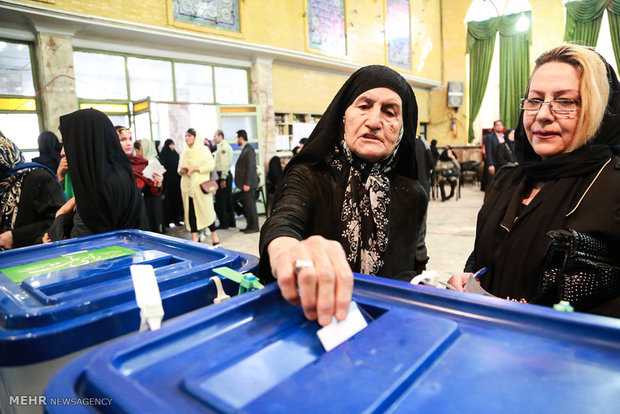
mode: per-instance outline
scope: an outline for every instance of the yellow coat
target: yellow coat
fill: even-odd
[[[215,219],[214,202],[212,194],[204,194],[200,187],[201,183],[210,179],[210,174],[215,165],[213,157],[210,151],[199,142],[197,140],[192,147],[186,146],[180,157],[179,165],[179,169],[186,168],[200,168],[200,172],[195,172],[191,175],[183,174],[180,183],[182,195],[184,211],[184,220],[187,230],[191,232],[189,221],[189,197],[193,199],[194,207],[196,218],[197,229],[201,230],[214,223]]]

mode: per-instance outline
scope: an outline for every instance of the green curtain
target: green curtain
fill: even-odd
[[[470,56],[469,97],[469,124],[468,133],[469,143],[474,140],[473,123],[479,112],[487,85],[492,60],[494,51],[497,28],[501,19],[498,17],[480,22],[468,22],[467,45],[467,52]]]
[[[530,56],[529,52],[531,41],[531,11],[503,16],[499,25],[500,41],[500,118],[508,128],[516,128],[520,113],[520,99],[524,96],[528,81]],[[523,17],[527,18],[530,23],[528,30],[524,32],[517,31],[517,23]]]
[[[613,49],[617,67],[620,69],[620,0],[613,0],[611,4],[609,5],[607,10],[612,44]]]
[[[596,46],[601,24],[603,13],[609,0],[589,0],[585,1],[580,1],[570,2],[565,4],[566,12],[566,21],[564,41],[592,47]]]

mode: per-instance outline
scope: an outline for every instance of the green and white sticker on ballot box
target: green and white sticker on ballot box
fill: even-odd
[[[38,262],[2,269],[0,271],[10,279],[16,283],[20,283],[27,278],[38,275],[70,268],[73,268],[93,263],[129,255],[136,253],[135,251],[119,246],[114,246],[105,248],[88,251],[81,251],[64,255],[59,257]]]

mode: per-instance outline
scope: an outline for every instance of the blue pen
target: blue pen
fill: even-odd
[[[488,270],[487,267],[483,267],[483,268],[476,272],[473,276],[474,278],[478,278],[485,274]]]

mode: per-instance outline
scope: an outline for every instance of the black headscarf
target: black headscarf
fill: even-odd
[[[283,171],[280,158],[277,156],[273,156],[269,162],[269,168],[267,176],[267,189],[268,193],[274,193],[277,184]]]
[[[95,233],[99,233],[121,229],[130,229],[134,228],[148,230],[148,226],[143,198],[135,183],[131,165],[120,144],[119,139],[114,127],[106,115],[94,109],[84,109],[60,117],[60,128],[75,196],[77,208],[82,219],[89,229]]]
[[[57,169],[61,158],[60,154],[62,147],[62,145],[59,141],[57,136],[51,131],[45,131],[40,134],[38,138],[38,144],[40,156],[32,159],[36,162],[46,166],[51,170],[55,172]]]
[[[578,177],[598,169],[615,153],[620,153],[620,84],[612,67],[601,57],[605,63],[610,90],[604,117],[599,129],[588,143],[568,153],[562,154],[543,160],[534,150],[527,138],[523,123],[523,113],[521,114],[515,133],[515,152],[517,159],[527,175],[535,181],[544,181],[566,177]]]
[[[309,137],[303,149],[288,164],[284,172],[284,176],[297,164],[317,165],[324,162],[339,175],[347,177],[343,202],[339,216],[342,229],[337,239],[344,248],[348,261],[353,268],[367,274],[378,274],[384,265],[384,257],[388,244],[388,226],[391,198],[391,180],[397,174],[413,180],[417,178],[418,173],[415,155],[415,142],[418,110],[415,96],[412,89],[402,76],[386,66],[371,65],[357,70],[344,84],[334,98]],[[403,125],[402,135],[393,152],[384,159],[374,163],[369,163],[360,158],[349,149],[344,138],[344,126],[343,119],[345,112],[358,96],[373,88],[389,88],[401,97]],[[275,200],[279,199],[280,188],[276,193]],[[280,180],[280,185],[286,180]]]
[[[175,142],[171,139],[167,139],[164,143],[163,147],[160,152],[159,157],[161,164],[166,168],[166,172],[177,174],[177,170],[179,161],[179,154],[174,150],[170,148],[170,144]]]
[[[343,85],[315,127],[303,149],[287,165],[285,172],[295,164],[302,163],[313,165],[325,160],[333,151],[335,146],[339,145],[344,133],[343,117],[346,110],[358,96],[370,89],[384,87],[391,89],[399,95],[402,101],[402,108],[404,135],[397,150],[396,170],[402,175],[412,178],[417,178],[417,167],[415,161],[415,140],[418,117],[417,103],[412,89],[402,76],[388,67],[377,65],[372,65],[358,69]]]
[[[448,154],[448,149],[452,150],[453,149],[449,146],[446,147],[448,148],[444,148],[438,159],[441,161],[446,162],[451,161],[451,159]]]

